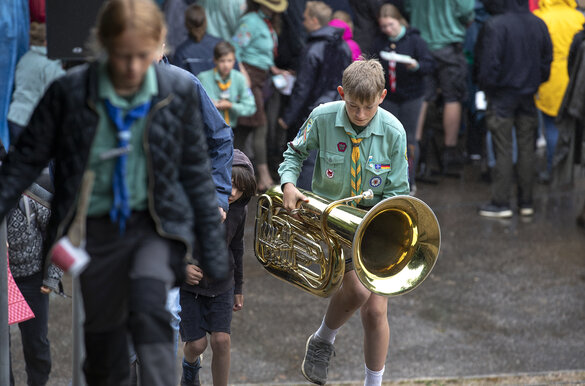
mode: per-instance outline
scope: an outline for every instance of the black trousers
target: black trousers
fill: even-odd
[[[512,130],[515,126],[518,151],[518,158],[516,166],[517,190],[517,196],[518,204],[532,205],[532,200],[534,173],[535,142],[538,123],[537,112],[532,95],[524,95],[498,94],[488,96],[488,105],[486,113],[486,125],[492,134],[496,163],[494,170],[492,186],[492,201],[499,205],[510,205],[510,200],[514,175]]]
[[[165,306],[167,292],[174,280],[174,275],[171,266],[171,259],[176,258],[178,247],[177,242],[166,239],[157,234],[153,221],[145,211],[132,214],[127,223],[125,233],[121,235],[117,224],[113,224],[109,218],[88,218],[87,223],[87,251],[92,259],[80,278],[85,314],[84,326],[86,353],[84,372],[88,385],[124,385],[129,381],[129,366],[128,337],[130,335],[140,361],[141,378],[149,385],[175,385],[175,356],[173,352],[173,333],[170,323],[171,317]]]

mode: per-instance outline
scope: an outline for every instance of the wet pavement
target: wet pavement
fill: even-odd
[[[585,383],[585,230],[576,226],[575,218],[585,199],[585,180],[584,176],[571,188],[559,189],[537,184],[535,194],[535,215],[531,218],[514,217],[508,220],[486,219],[476,215],[476,207],[490,198],[490,186],[480,179],[480,165],[468,164],[459,178],[437,176],[436,184],[419,183],[417,195],[435,211],[442,230],[441,252],[434,270],[424,283],[413,292],[389,300],[391,339],[384,380],[388,384],[529,384]],[[306,339],[320,324],[328,301],[304,292],[268,274],[255,259],[252,253],[255,200],[250,205],[246,237],[244,309],[234,314],[232,326],[232,359],[230,384],[306,384],[300,370]],[[330,365],[330,384],[363,384],[363,358],[361,321],[356,313],[340,331],[336,340],[336,354]],[[71,300],[53,296],[51,300],[50,330],[53,358],[53,369],[50,385],[68,385],[71,372]],[[17,385],[25,385],[24,370],[17,327],[11,329],[14,367]],[[204,356],[201,378],[204,384],[211,384],[210,369],[211,351],[209,347]],[[66,281],[66,292],[71,293],[70,281]]]

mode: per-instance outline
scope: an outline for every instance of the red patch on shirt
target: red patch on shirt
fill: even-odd
[[[337,145],[338,149],[338,151],[343,152],[346,150],[347,146],[347,144],[343,142],[339,142]]]

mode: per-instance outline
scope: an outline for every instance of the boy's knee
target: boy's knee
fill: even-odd
[[[229,352],[230,348],[231,340],[230,334],[223,332],[216,332],[211,334],[211,342],[212,350],[215,352],[221,351],[222,352]]]
[[[207,339],[208,338],[204,337],[203,338],[193,341],[185,342],[184,349],[184,351],[189,353],[190,355],[197,356],[203,353],[207,347]]]
[[[380,325],[388,325],[387,310],[387,301],[384,297],[383,301],[373,301],[368,302],[362,307],[360,311],[363,322],[363,324],[368,326],[370,328],[374,328]]]

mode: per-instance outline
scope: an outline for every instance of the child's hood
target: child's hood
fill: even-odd
[[[233,154],[233,160],[232,165],[235,166],[241,166],[245,167],[249,170],[252,175],[254,175],[254,169],[252,164],[248,157],[241,151],[238,149],[234,149]]]
[[[343,37],[344,40],[350,40],[353,38],[353,34],[350,27],[345,21],[338,19],[334,19],[329,22],[330,26],[344,30]]]

